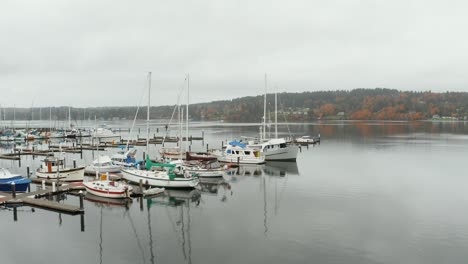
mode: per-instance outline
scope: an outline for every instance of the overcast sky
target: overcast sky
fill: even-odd
[[[101,106],[135,105],[140,102],[147,83],[147,72],[152,71],[152,105],[176,104],[178,90],[184,85],[185,74],[190,73],[191,102],[201,102],[233,98],[264,93],[264,73],[268,74],[269,92],[290,92],[383,87],[404,90],[467,91],[468,47],[468,3],[464,1],[401,0],[332,0],[276,1],[212,0],[95,1],[1,0],[0,5],[0,103],[4,106]]]

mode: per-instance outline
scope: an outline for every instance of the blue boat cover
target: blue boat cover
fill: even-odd
[[[238,146],[242,148],[245,148],[247,145],[238,141],[232,141],[228,143],[233,146]]]

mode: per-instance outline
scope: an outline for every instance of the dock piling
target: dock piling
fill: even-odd
[[[206,145],[206,152],[208,152],[209,146],[208,142]]]
[[[45,180],[42,180],[42,190],[46,189],[45,188]]]
[[[27,166],[27,178],[30,178],[30,168],[31,167]]]
[[[14,182],[11,183],[12,198],[15,199],[16,199],[16,186]]]
[[[76,160],[74,158],[73,163],[73,167],[76,168]]]

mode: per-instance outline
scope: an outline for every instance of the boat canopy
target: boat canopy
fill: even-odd
[[[247,145],[238,141],[232,141],[228,143],[230,144],[228,145],[237,146],[243,148],[245,148]]]

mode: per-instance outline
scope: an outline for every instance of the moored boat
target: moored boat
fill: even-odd
[[[137,183],[142,182],[152,186],[162,187],[177,188],[192,188],[198,185],[198,178],[194,175],[189,172],[182,169],[181,167],[175,164],[153,163],[147,156],[146,162],[146,166],[147,170],[143,170],[133,169],[134,170],[124,169],[122,170],[123,178],[129,181]]]
[[[64,159],[55,157],[48,157],[43,160],[41,165],[36,171],[36,175],[38,178],[51,179],[57,179],[65,181],[83,181],[85,168],[84,166],[74,168],[66,167],[64,163]]]
[[[12,174],[8,169],[4,168],[0,168],[0,191],[5,192],[11,192],[12,190],[12,185],[14,182],[15,186],[15,191],[18,192],[26,192],[28,187],[31,182],[31,180],[23,177],[17,174]]]
[[[122,166],[113,163],[113,162],[109,156],[99,156],[96,160],[95,159],[91,165],[86,166],[85,171],[88,174],[95,174],[96,172],[101,173],[109,172],[110,173],[114,173],[119,172],[122,168]]]
[[[109,198],[129,198],[133,191],[133,187],[127,184],[120,182],[108,180],[108,175],[103,175],[101,180],[91,181],[87,182],[83,182],[84,187],[85,187],[87,192],[97,196]]]
[[[223,152],[218,150],[213,152],[214,155],[218,157],[218,161],[223,162],[233,163],[248,164],[260,164],[265,163],[265,157],[260,154],[260,150],[251,148],[244,144],[237,141],[230,141]]]

